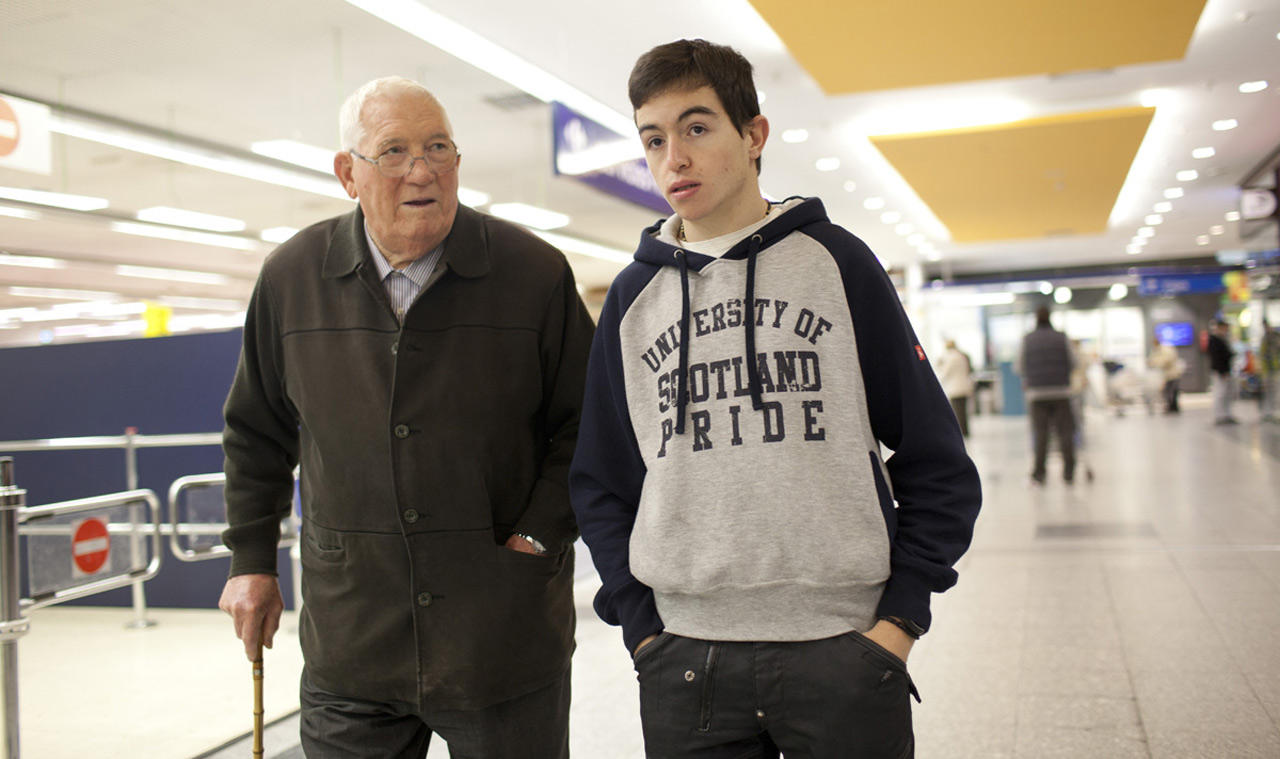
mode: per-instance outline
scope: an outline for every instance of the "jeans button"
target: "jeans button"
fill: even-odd
[[[417,595],[417,602],[420,606],[425,607],[430,606],[433,599],[431,594],[427,592],[424,592]]]
[[[403,439],[408,437],[410,433],[410,429],[407,425],[402,424],[395,426],[394,433],[398,438]]]
[[[419,514],[415,509],[409,509],[404,512],[403,517],[405,521],[411,524],[416,522],[419,518]]]

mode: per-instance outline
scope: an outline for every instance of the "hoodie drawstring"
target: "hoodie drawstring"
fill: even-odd
[[[683,250],[677,249],[674,254],[678,260],[681,275],[682,299],[682,311],[680,326],[679,364],[677,386],[677,413],[675,433],[680,435],[684,434],[688,400],[687,382],[689,341],[690,301],[687,254]]]
[[[745,327],[745,346],[748,380],[753,410],[762,411],[762,390],[757,359],[755,342],[756,309],[754,304],[755,296],[755,276],[757,255],[762,239],[760,234],[751,235],[747,259],[746,286],[744,309],[746,318]],[[686,314],[688,309],[686,294]]]
[[[746,288],[743,307],[745,322],[745,347],[748,381],[753,410],[759,411],[763,409],[762,391],[755,345],[756,310],[755,305],[755,278],[757,255],[763,240],[760,234],[751,235],[747,258]],[[682,303],[679,344],[679,364],[677,380],[677,402],[675,434],[684,435],[688,401],[688,374],[689,332],[691,305],[690,300],[687,253],[678,248],[673,254],[678,259],[681,277]]]

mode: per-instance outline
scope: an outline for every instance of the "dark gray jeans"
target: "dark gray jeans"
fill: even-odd
[[[376,702],[353,699],[317,690],[309,681],[304,667],[301,685],[301,742],[307,759],[421,759],[426,756],[433,733],[439,735],[448,745],[451,759],[568,759],[568,722],[572,674],[568,668],[560,681],[536,691],[481,710],[418,712],[413,704],[402,702]]]
[[[1033,449],[1034,459],[1032,477],[1037,483],[1044,483],[1046,478],[1046,465],[1049,446],[1049,434],[1052,429],[1058,441],[1063,458],[1063,479],[1067,482],[1073,482],[1075,465],[1075,421],[1069,398],[1059,399],[1039,399],[1030,401],[1030,410],[1033,433]]]
[[[664,633],[641,651],[635,662],[640,682],[641,715],[647,758],[652,759],[794,759],[906,759],[915,756],[910,697],[917,694],[903,661],[855,631],[832,638],[801,642],[721,642],[691,639]]]

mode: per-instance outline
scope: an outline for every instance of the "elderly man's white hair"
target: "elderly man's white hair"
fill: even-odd
[[[358,150],[367,130],[361,119],[361,114],[365,105],[370,99],[405,94],[417,95],[437,105],[444,117],[446,127],[452,136],[452,127],[443,106],[433,94],[419,83],[400,76],[391,76],[369,81],[347,98],[340,110],[339,119],[341,150]]]

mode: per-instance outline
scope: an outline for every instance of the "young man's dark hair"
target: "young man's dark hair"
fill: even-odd
[[[732,124],[741,133],[760,112],[757,91],[754,84],[752,64],[733,48],[698,39],[677,41],[656,47],[639,58],[633,68],[628,84],[629,99],[636,111],[654,97],[671,89],[692,90],[709,85],[720,100]],[[756,158],[756,172],[760,172],[761,160]]]

